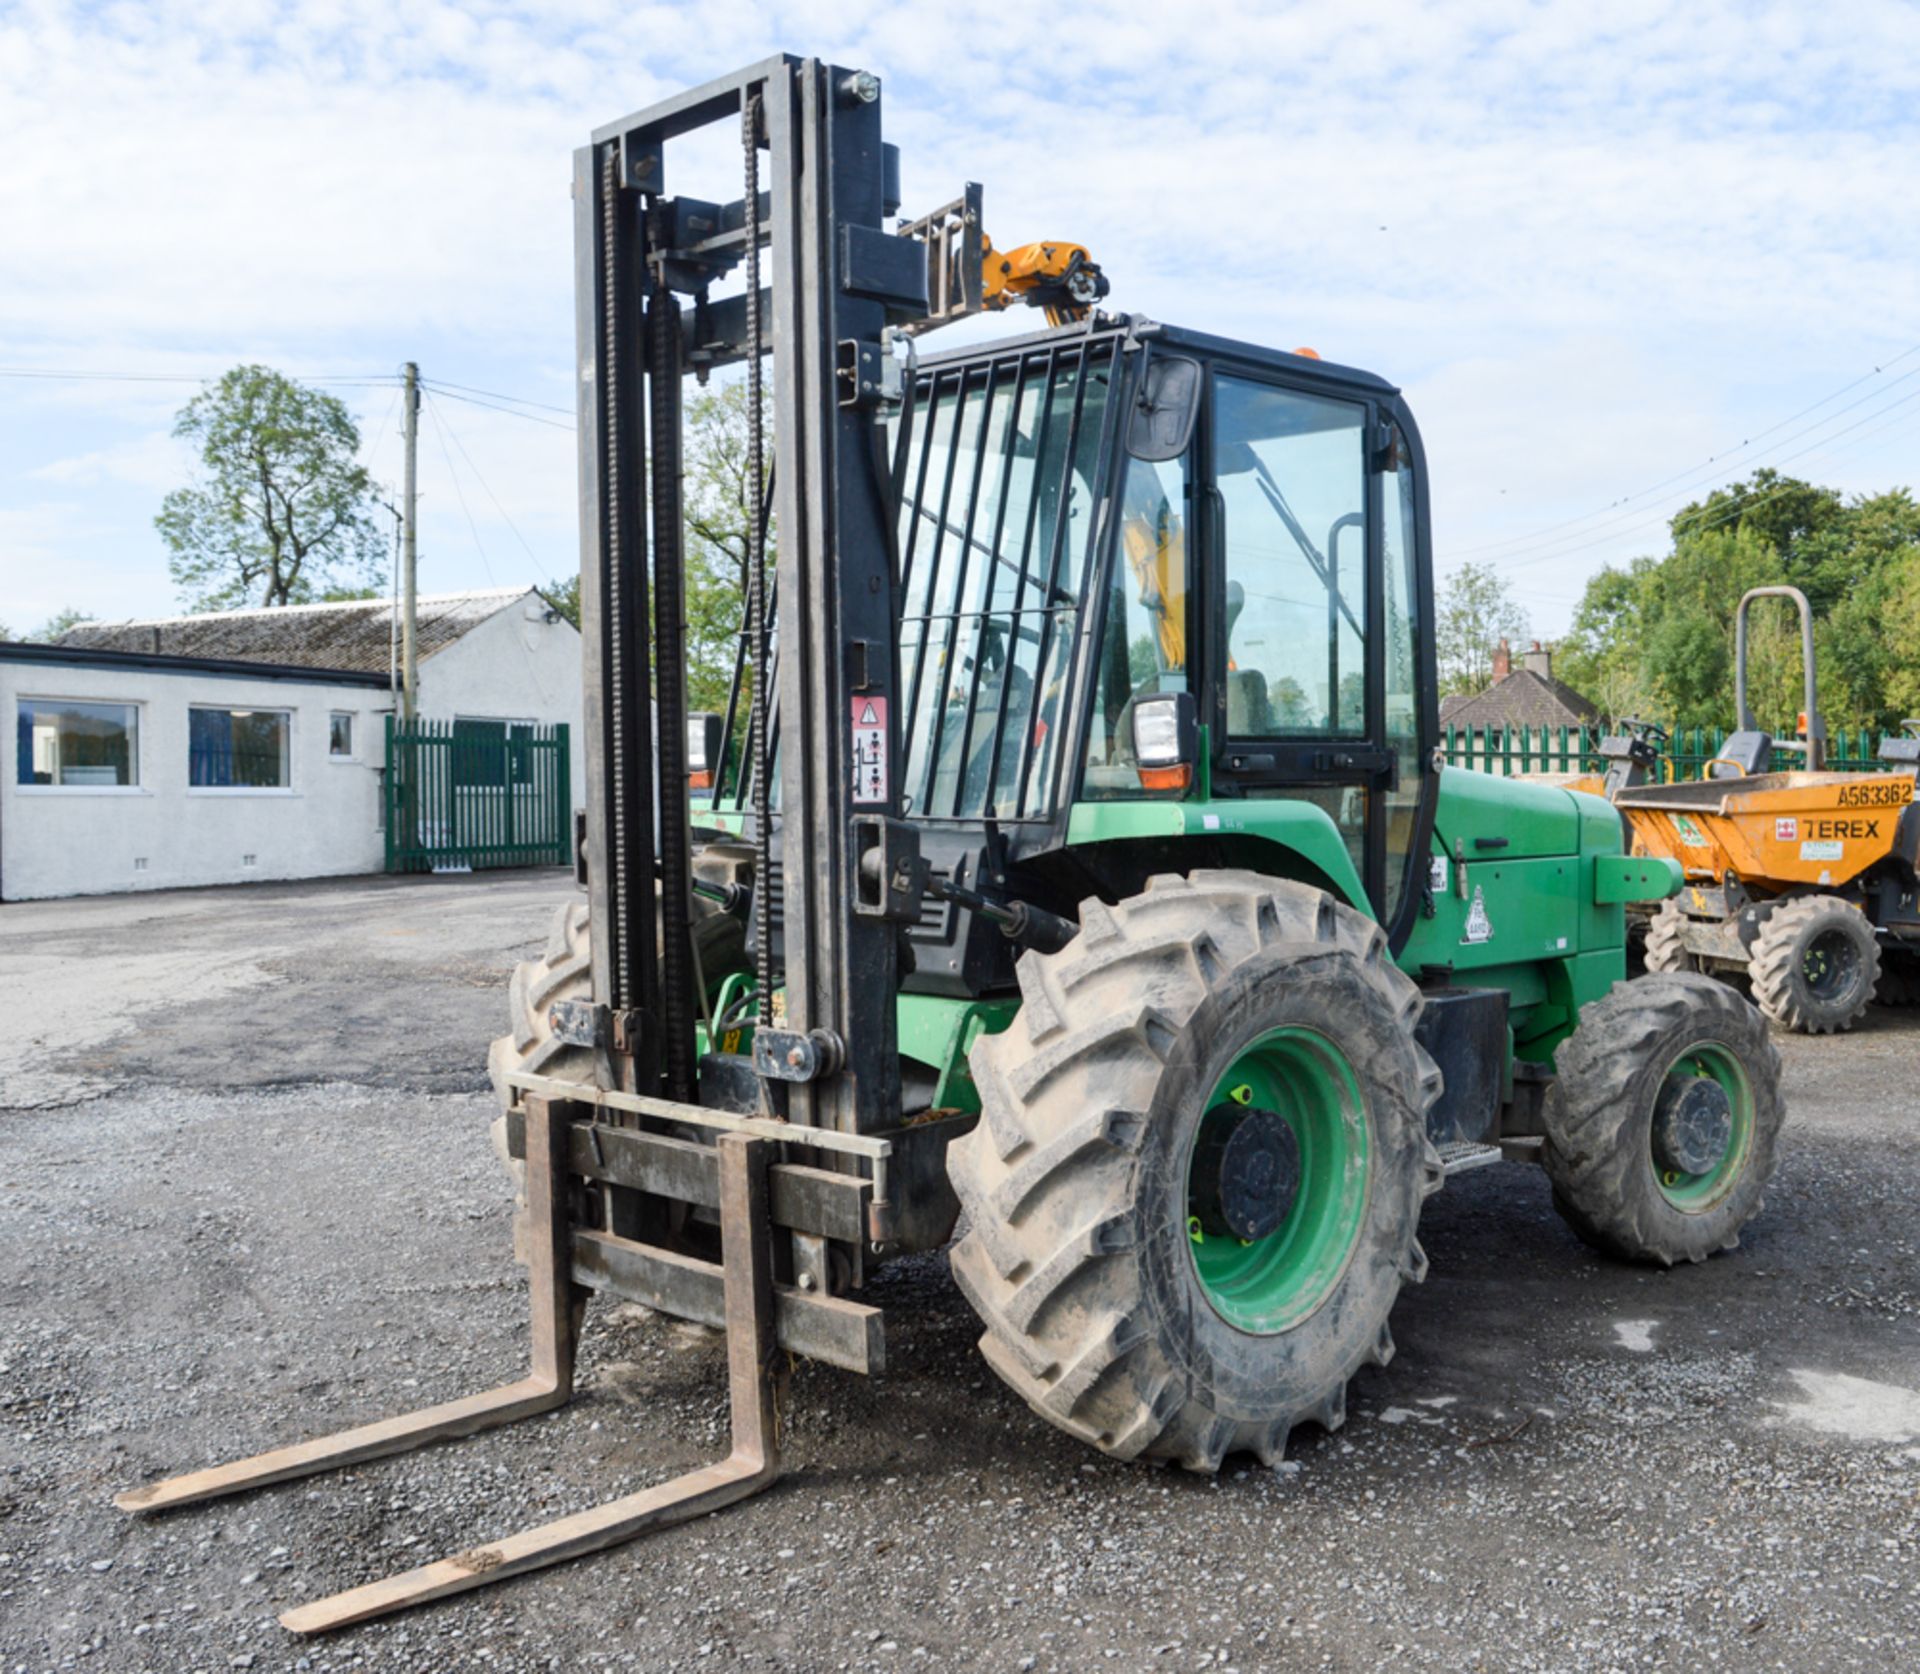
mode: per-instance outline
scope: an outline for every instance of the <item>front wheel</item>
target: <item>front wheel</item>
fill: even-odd
[[[1760,1208],[1784,1111],[1778,1089],[1780,1062],[1763,1020],[1748,1001],[1722,983],[1697,974],[1663,973],[1616,984],[1607,995],[1583,1008],[1577,1029],[1556,1055],[1556,1077],[1546,1100],[1544,1161],[1561,1215],[1587,1243],[1621,1258],[1670,1266],[1680,1261],[1697,1262],[1738,1243],[1740,1229]]]
[[[1643,956],[1646,970],[1657,973],[1695,970],[1699,967],[1685,946],[1684,939],[1687,920],[1677,900],[1669,899],[1662,903],[1648,925]]]
[[[1838,897],[1811,895],[1788,900],[1773,909],[1755,938],[1750,967],[1755,1001],[1772,1021],[1791,1031],[1818,1035],[1850,1030],[1872,1002],[1881,971],[1881,956],[1874,929],[1858,909]]]
[[[1441,1076],[1412,1035],[1422,1002],[1414,984],[1392,964],[1379,926],[1320,891],[1239,871],[1153,878],[1144,892],[1112,907],[1084,902],[1079,938],[1063,951],[1019,960],[1023,1007],[1012,1029],[983,1039],[971,1054],[983,1119],[948,1155],[968,1226],[952,1257],[954,1276],[986,1325],[980,1348],[993,1369],[1046,1420],[1117,1457],[1163,1457],[1208,1472],[1237,1450],[1277,1463],[1295,1423],[1341,1424],[1349,1377],[1393,1352],[1386,1319],[1403,1282],[1425,1275],[1416,1229],[1422,1197],[1439,1185],[1440,1167],[1424,1124]]]

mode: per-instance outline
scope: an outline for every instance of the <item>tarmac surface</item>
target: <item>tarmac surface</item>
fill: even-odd
[[[1561,1225],[1539,1172],[1508,1165],[1456,1176],[1423,1215],[1432,1275],[1395,1309],[1396,1359],[1355,1379],[1343,1431],[1299,1430],[1280,1470],[1237,1458],[1216,1480],[1104,1460],[1037,1420],[980,1362],[975,1322],[939,1254],[888,1267],[875,1290],[892,1311],[884,1379],[800,1364],[786,1398],[787,1477],[764,1497],[616,1551],[317,1641],[285,1634],[277,1610],[665,1478],[724,1450],[724,1358],[718,1337],[624,1306],[589,1310],[579,1399],[561,1413],[400,1458],[137,1522],[111,1508],[111,1493],[155,1477],[470,1392],[519,1374],[525,1318],[483,1070],[513,962],[537,952],[568,880],[549,872],[241,888],[0,906],[0,1457],[0,1670],[995,1669],[1913,1669],[1920,1654],[1920,1014],[1875,1010],[1854,1036],[1782,1040],[1790,1112],[1773,1189],[1739,1251],[1670,1275],[1603,1261]]]

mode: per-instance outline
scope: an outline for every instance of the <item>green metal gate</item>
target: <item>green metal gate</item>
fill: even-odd
[[[487,720],[417,721],[410,725],[387,716],[384,798],[387,872],[570,864],[572,809],[568,726]]]

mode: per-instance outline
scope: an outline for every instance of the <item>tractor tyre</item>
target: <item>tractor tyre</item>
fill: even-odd
[[[1847,1031],[1860,1019],[1873,999],[1881,970],[1881,956],[1874,930],[1860,911],[1835,896],[1809,895],[1785,901],[1773,909],[1754,940],[1750,965],[1754,1000],[1773,1022],[1793,1032],[1818,1035]]]
[[[1875,1003],[1884,1007],[1899,1008],[1920,1006],[1920,956],[1897,950],[1884,954],[1880,977],[1874,993]]]
[[[524,1165],[508,1155],[507,1113],[512,1101],[508,1073],[535,1073],[559,1080],[604,1086],[614,1085],[606,1051],[571,1045],[554,1036],[549,1020],[550,1007],[561,1001],[591,999],[591,941],[587,903],[574,899],[556,910],[543,956],[517,964],[509,985],[510,1032],[491,1042],[487,1068],[501,1109],[489,1131],[494,1148],[514,1183],[516,1256],[524,1259]],[[695,897],[692,935],[709,995],[715,995],[727,975],[748,968],[744,923],[715,904]]]
[[[1740,1228],[1760,1209],[1784,1112],[1779,1093],[1780,1060],[1764,1021],[1752,1004],[1721,982],[1693,973],[1663,973],[1615,984],[1606,996],[1582,1008],[1578,1026],[1556,1055],[1556,1077],[1546,1099],[1544,1160],[1558,1210],[1583,1240],[1611,1256],[1669,1267],[1680,1261],[1697,1262],[1738,1243]]]
[[[513,1098],[505,1077],[510,1073],[525,1072],[586,1084],[612,1085],[611,1070],[604,1050],[571,1045],[554,1036],[548,1012],[557,1001],[591,999],[591,948],[587,904],[576,899],[561,906],[554,914],[547,945],[540,958],[518,963],[509,984],[510,1031],[491,1042],[487,1068],[501,1109],[489,1128],[493,1147],[511,1179],[514,1195],[513,1247],[517,1261],[526,1261],[526,1211],[524,1163],[509,1154],[507,1113]]]
[[[1643,955],[1644,968],[1651,973],[1666,973],[1698,970],[1694,957],[1684,946],[1683,938],[1687,919],[1676,900],[1669,899],[1663,902],[1648,926]]]
[[[948,1156],[967,1226],[951,1257],[954,1276],[986,1326],[980,1347],[989,1365],[1045,1420],[1117,1458],[1165,1458],[1206,1473],[1240,1449],[1277,1464],[1297,1423],[1342,1424],[1347,1382],[1362,1364],[1384,1365],[1394,1351],[1387,1318],[1403,1283],[1423,1279],[1427,1262],[1415,1235],[1422,1201],[1442,1180],[1425,1115],[1441,1090],[1441,1073],[1413,1038],[1422,996],[1392,961],[1379,926],[1320,890],[1239,870],[1153,877],[1144,892],[1112,906],[1085,900],[1077,939],[1059,953],[1027,952],[1016,965],[1024,1002],[1014,1027],[976,1043],[970,1058],[984,1114]]]

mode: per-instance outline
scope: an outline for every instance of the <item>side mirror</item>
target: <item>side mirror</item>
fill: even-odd
[[[1153,464],[1178,458],[1189,446],[1203,389],[1203,369],[1199,362],[1189,357],[1149,353],[1149,360],[1129,416],[1127,450],[1133,458]]]

